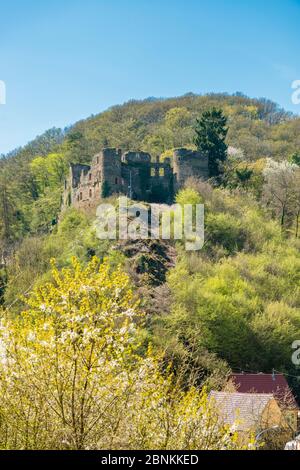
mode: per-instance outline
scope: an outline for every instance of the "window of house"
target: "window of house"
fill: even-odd
[[[154,177],[155,175],[155,168],[151,168],[151,177]]]
[[[89,192],[89,196],[91,199],[92,195],[92,190],[90,188]]]
[[[118,183],[118,178],[116,176],[115,181],[116,186]]]
[[[82,192],[80,192],[80,200],[82,200]]]
[[[90,172],[89,177],[90,182],[92,178],[92,174]]]
[[[164,173],[164,168],[159,168],[159,176],[162,177],[164,176],[165,172]]]

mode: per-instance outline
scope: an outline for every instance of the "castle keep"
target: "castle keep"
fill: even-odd
[[[208,179],[208,160],[206,156],[196,151],[183,148],[174,151],[172,168],[170,159],[165,159],[162,163],[158,157],[153,161],[149,153],[128,151],[124,153],[119,149],[105,148],[98,154],[94,156],[91,165],[71,164],[68,178],[65,182],[63,201],[63,207],[71,206],[82,208],[95,207],[101,199],[115,193],[123,194],[132,199],[149,202],[172,203],[175,194],[183,185],[188,177]]]

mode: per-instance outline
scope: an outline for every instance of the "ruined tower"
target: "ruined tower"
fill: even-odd
[[[204,179],[208,179],[209,175],[208,166],[208,157],[204,154],[197,151],[192,150],[184,148],[174,150],[173,156],[173,161],[174,183],[174,191],[177,192],[184,184],[186,180],[190,177],[200,178]]]
[[[109,148],[105,148],[98,154],[94,156],[92,163],[91,169],[92,175],[91,180],[98,182],[99,193],[99,197],[106,197],[114,193],[118,193],[122,191],[121,161],[121,156],[122,152],[121,149]]]

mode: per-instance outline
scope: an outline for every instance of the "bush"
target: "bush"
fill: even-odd
[[[229,214],[211,214],[211,213],[206,216],[205,237],[207,243],[206,247],[214,247],[217,245],[221,245],[225,249],[227,254],[233,254],[234,252],[242,250],[246,242],[247,236],[242,223],[238,221],[232,216]]]
[[[207,398],[205,391],[200,392],[192,387],[186,391],[181,390],[168,370],[162,375],[160,359],[149,350],[145,357],[137,355],[136,318],[137,311],[128,277],[119,269],[113,272],[108,264],[100,264],[95,257],[85,269],[74,259],[71,267],[60,272],[53,267],[53,281],[34,290],[28,301],[28,308],[21,316],[12,321],[6,320],[2,322],[0,331],[1,347],[0,380],[1,416],[0,425],[0,448],[5,449],[230,449],[247,448],[238,442],[238,435],[220,422],[218,414]]]

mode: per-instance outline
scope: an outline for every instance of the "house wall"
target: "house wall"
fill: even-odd
[[[276,425],[285,428],[287,427],[287,424],[285,420],[281,410],[275,399],[271,399],[268,404],[263,411],[261,418],[261,423],[259,423],[261,428],[268,428]]]

